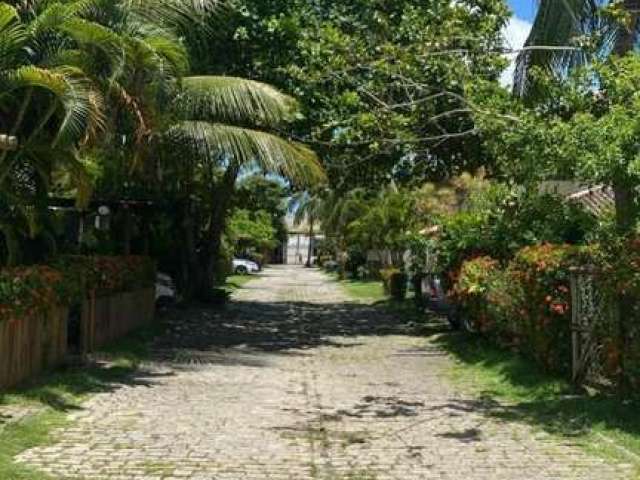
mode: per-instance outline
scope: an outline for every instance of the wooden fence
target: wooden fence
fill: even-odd
[[[81,347],[84,353],[89,353],[125,335],[135,329],[149,324],[153,321],[155,306],[155,289],[153,287],[115,294],[107,296],[98,296],[92,295],[85,303],[82,310]]]
[[[64,361],[67,350],[67,326],[68,308],[55,308],[46,314],[9,321],[0,321],[0,388],[12,386],[30,377],[57,366]]]
[[[69,345],[69,308],[56,308],[45,314],[33,317],[0,322],[0,389],[13,386],[29,378],[61,365],[67,357],[68,353],[90,353],[142,326],[148,325],[153,321],[155,308],[155,288],[151,287],[107,296],[91,296],[82,307],[78,345]]]

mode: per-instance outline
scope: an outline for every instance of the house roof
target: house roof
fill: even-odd
[[[615,209],[615,199],[613,191],[610,187],[602,186],[597,186],[576,192],[566,197],[567,201],[579,203],[588,211],[597,216],[600,216]]]
[[[568,202],[573,202],[581,205],[588,211],[596,216],[600,216],[612,210],[615,206],[615,202],[613,190],[609,187],[602,185],[591,186],[572,181],[546,181],[541,184],[540,190],[545,193],[550,193],[558,195],[562,197]]]

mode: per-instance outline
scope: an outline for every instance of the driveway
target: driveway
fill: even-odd
[[[336,283],[320,272],[299,267],[271,267],[235,295],[233,303],[224,310],[192,309],[173,316],[169,333],[155,341],[153,359],[132,381],[91,397],[82,410],[72,413],[73,423],[56,433],[57,444],[24,452],[19,459],[59,478],[117,480],[206,480],[262,480],[272,479],[383,480],[444,479],[459,480],[612,480],[632,477],[622,466],[610,466],[571,445],[520,423],[504,421],[492,413],[505,406],[477,400],[449,381],[447,373],[453,362],[433,341],[399,319],[374,307],[351,302]]]

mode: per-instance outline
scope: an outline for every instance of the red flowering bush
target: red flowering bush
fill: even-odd
[[[57,268],[64,272],[66,277],[75,277],[81,280],[82,288],[81,295],[94,290],[98,294],[108,294],[149,287],[155,283],[155,264],[151,258],[140,256],[66,256],[59,259],[56,264]]]
[[[548,369],[568,371],[571,365],[571,303],[570,282],[571,268],[580,262],[582,248],[573,246],[545,244],[540,246],[527,247],[518,252],[510,264],[511,278],[521,286],[522,297],[516,306],[518,314],[514,324],[514,332],[520,348],[533,356]]]
[[[34,267],[7,268],[0,270],[0,321],[12,321],[19,318],[30,317],[40,314],[61,304],[60,290],[63,280],[62,274],[52,268],[45,266],[32,266]]]
[[[0,269],[0,321],[14,320],[46,312],[57,306],[79,303],[92,291],[102,295],[149,287],[155,283],[155,264],[150,258],[134,256],[110,257],[66,256],[58,258],[51,266],[36,266]]]
[[[488,257],[481,257],[465,262],[457,276],[457,280],[452,290],[452,297],[461,308],[463,314],[473,321],[479,331],[494,335],[500,340],[534,357],[547,368],[555,370],[566,370],[570,368],[571,352],[570,269],[577,261],[582,250],[577,246],[547,245],[527,247],[519,251],[505,269],[498,262]]]

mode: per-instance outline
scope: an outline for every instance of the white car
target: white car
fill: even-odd
[[[233,270],[235,274],[244,275],[255,273],[259,273],[260,269],[259,265],[255,262],[249,260],[241,259],[233,259]]]

